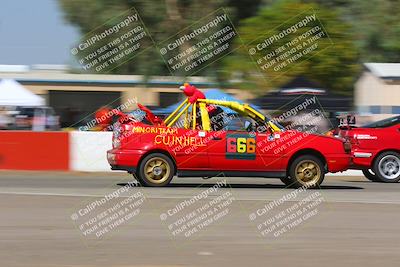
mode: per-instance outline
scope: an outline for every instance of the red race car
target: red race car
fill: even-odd
[[[352,152],[352,169],[361,169],[366,177],[367,178],[372,181],[393,183],[400,181],[400,142],[398,142],[400,135],[400,116],[396,116],[359,127],[348,126],[342,126],[339,132],[339,136],[348,140],[351,142]]]
[[[158,118],[145,107],[139,104],[139,108],[146,114],[146,123],[133,118],[123,117],[121,123],[115,126],[113,138],[113,148],[107,152],[107,159],[113,170],[124,170],[134,175],[143,186],[166,186],[176,174],[179,177],[212,177],[218,175],[248,177],[267,177],[280,178],[284,183],[293,187],[318,187],[322,182],[326,172],[338,172],[346,170],[350,163],[350,145],[337,138],[301,132],[293,130],[287,130],[248,105],[236,102],[205,99],[201,97],[191,101],[187,99],[169,116],[163,121]]]

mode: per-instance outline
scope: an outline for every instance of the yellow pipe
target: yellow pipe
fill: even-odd
[[[187,109],[185,113],[185,115],[184,128],[187,129],[189,128],[189,109]]]
[[[194,103],[192,109],[192,129],[194,130],[196,129],[197,117],[197,113],[196,115],[197,109],[196,111],[197,107],[197,103]]]
[[[164,121],[164,122],[167,126],[170,119],[171,120],[176,114],[183,106],[185,104],[189,101],[188,100],[187,98],[171,113]]]
[[[188,103],[184,108],[183,110],[182,108],[182,112],[181,110],[178,115],[174,116],[176,117],[174,118],[173,119],[168,125],[167,123],[167,127],[171,127],[182,115],[190,106],[192,104]]]
[[[248,110],[249,110],[264,120],[265,120],[265,116],[257,111],[257,110],[254,109],[250,106],[246,104],[244,104],[245,108]]]
[[[268,121],[268,123],[274,132],[279,132],[282,130],[277,126],[271,121]]]
[[[221,100],[207,99],[199,99],[198,102],[206,104],[211,104],[224,106],[230,108],[235,111],[246,114],[255,119],[258,117],[260,120],[265,121],[265,116],[254,109],[247,104],[241,104],[238,102],[225,101]],[[282,130],[277,126],[271,121],[268,121],[267,123],[274,132],[279,132]]]
[[[208,131],[210,131],[210,120],[208,114],[207,108],[205,103],[201,103],[199,104],[200,108],[202,121],[203,130]]]

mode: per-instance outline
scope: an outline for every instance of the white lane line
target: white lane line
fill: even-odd
[[[197,253],[197,255],[204,256],[209,256],[214,255],[214,253],[207,251],[201,251]]]
[[[0,194],[11,195],[23,195],[46,196],[51,196],[72,197],[104,197],[104,194],[77,194],[57,193],[35,192],[1,192],[0,190]],[[339,200],[327,199],[325,198],[324,202],[333,203],[344,203],[367,204],[393,204],[400,205],[400,199],[395,201],[391,201],[367,200]],[[146,198],[155,199],[187,199],[193,196],[148,196],[147,194]],[[272,201],[277,199],[275,198],[245,198],[236,197],[235,199],[239,201]],[[212,199],[218,196],[210,196]],[[126,198],[130,196],[119,196]],[[286,201],[289,202],[299,202],[297,201]]]
[[[57,196],[76,197],[104,197],[104,194],[75,194],[59,193],[55,193],[37,192],[12,192],[6,191],[8,192],[1,192],[0,190],[0,194],[19,195],[26,195],[45,196]]]

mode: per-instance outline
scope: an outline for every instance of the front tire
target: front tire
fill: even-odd
[[[378,180],[378,179],[375,173],[370,169],[363,169],[362,172],[367,179],[373,182],[379,181]]]
[[[141,162],[137,173],[139,182],[144,186],[156,187],[160,187],[168,185],[172,179],[175,173],[175,168],[171,158],[161,153],[153,153],[146,156]]]
[[[289,168],[289,174],[291,182],[290,185],[295,188],[303,187],[310,188],[319,188],[320,184],[323,182],[325,173],[324,170],[324,165],[320,159],[312,155],[302,155],[304,156],[297,157],[292,163]]]
[[[377,177],[377,180],[381,182],[390,183],[397,183],[400,179],[400,154],[396,152],[392,151],[388,151],[381,154],[375,159],[374,163],[373,170]]]

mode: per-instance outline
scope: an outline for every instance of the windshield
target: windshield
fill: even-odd
[[[383,128],[392,126],[398,124],[400,121],[400,116],[395,116],[397,117],[394,117],[386,119],[371,123],[367,124],[361,127],[366,128]]]

